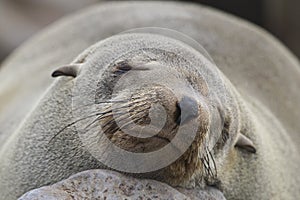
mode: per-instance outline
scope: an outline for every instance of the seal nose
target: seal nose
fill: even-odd
[[[198,105],[196,100],[190,97],[186,96],[184,96],[179,103],[178,101],[177,104],[177,113],[176,122],[178,125],[182,125],[197,117],[198,115]]]

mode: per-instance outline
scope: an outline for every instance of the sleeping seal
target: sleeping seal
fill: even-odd
[[[152,178],[176,186],[190,188],[211,186],[221,190],[227,199],[295,199],[299,194],[299,134],[300,126],[297,120],[300,116],[297,111],[300,95],[296,92],[300,85],[300,69],[298,60],[274,38],[256,27],[233,17],[204,7],[187,4],[166,2],[122,3],[118,2],[100,5],[60,21],[22,46],[6,61],[0,74],[1,82],[0,123],[2,140],[0,154],[1,199],[14,199],[31,189],[54,183],[86,169],[106,168],[143,178]],[[160,32],[134,31],[116,34],[132,28],[149,26],[173,29],[188,35],[204,46],[210,56],[185,39]],[[51,84],[50,73],[57,67],[52,76],[59,78]],[[19,79],[11,78],[17,71]]]

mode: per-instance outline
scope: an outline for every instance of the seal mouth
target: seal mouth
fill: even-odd
[[[157,135],[155,135],[154,138],[160,139],[160,140],[165,142],[166,144],[171,143],[171,140],[169,138]]]
[[[109,140],[117,146],[127,151],[138,153],[146,153],[158,150],[162,148],[167,145],[171,144],[172,145],[173,134],[170,134],[164,130],[162,130],[157,134],[152,134],[154,135],[150,137],[142,138],[136,137],[131,135],[130,133],[121,131],[118,126],[115,122],[112,122],[110,126],[112,127],[110,127],[105,129],[104,133],[109,139]],[[117,131],[113,132],[109,131],[113,129],[118,129]],[[143,133],[141,134],[148,135],[144,133]]]

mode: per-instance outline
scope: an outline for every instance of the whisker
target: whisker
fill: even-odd
[[[200,159],[203,164],[205,172],[208,177],[206,177],[207,182],[208,181],[212,181],[216,179],[217,177],[217,170],[215,160],[211,152],[211,150],[210,152],[206,146],[205,151],[205,153],[203,157],[203,158]],[[213,166],[211,166],[211,159],[212,161]]]
[[[150,99],[150,97],[147,97],[143,98],[134,98],[133,97],[134,101],[129,101],[129,99],[117,100],[113,100],[113,99],[105,101],[100,101],[93,103],[80,106],[76,108],[70,110],[69,112],[75,111],[82,108],[94,105],[102,104],[121,103],[123,103],[119,106],[117,106],[113,108],[114,113],[117,114],[125,114],[123,113],[118,111],[123,108],[128,107],[129,107],[133,104],[138,104],[136,103],[144,102],[148,99]],[[105,111],[100,112],[96,111],[95,113],[91,113],[91,114],[85,117],[83,117],[70,123],[65,126],[54,135],[49,141],[49,143],[65,130],[70,127],[81,121],[94,117],[98,117],[95,119],[84,128],[87,129],[99,120],[110,116],[112,112],[112,106],[108,106]],[[148,103],[143,103],[143,104],[136,106],[135,109],[143,106],[147,104]],[[139,111],[139,113],[145,110],[147,110],[145,109],[141,111]],[[71,117],[69,120],[72,119]]]
[[[66,113],[70,113],[82,108],[89,106],[95,105],[95,103],[93,103],[89,104],[83,105],[74,109],[68,110],[70,111]],[[101,102],[99,103],[110,103],[112,102],[108,102],[103,101]],[[72,117],[66,120],[70,120],[74,117]],[[98,111],[97,111],[96,114],[100,112]],[[77,122],[75,121],[74,121],[75,123]],[[70,126],[66,127],[67,128]],[[84,120],[83,118],[82,120]]]
[[[124,128],[125,127],[131,124],[137,123],[141,118],[136,118],[136,119],[128,121],[129,122],[126,122],[119,127],[120,126],[116,126],[114,129],[110,130],[110,128],[113,128],[111,127],[106,127],[108,128],[103,131],[107,132],[109,129],[112,134],[113,133]],[[124,117],[124,118],[120,120],[120,117],[118,118],[116,118],[113,120],[108,121],[104,126],[103,124],[103,128],[109,125],[110,124],[115,123],[115,120],[118,120],[119,120],[119,123],[127,119],[128,119],[128,117]],[[145,108],[144,110],[142,110],[135,115],[136,117],[139,114],[143,114],[143,111],[146,110]]]
[[[98,112],[98,113],[87,116],[72,122],[67,125],[54,135],[49,141],[49,143],[53,141],[52,140],[65,130],[70,127],[79,122],[86,119],[97,116],[103,114],[103,112]],[[104,113],[106,113],[105,111]]]
[[[213,162],[213,167],[215,171],[214,177],[216,178],[217,176],[217,169],[216,165],[215,160],[211,152],[212,151],[208,151],[209,155],[210,155],[211,159]]]
[[[108,110],[101,112],[98,111],[93,114],[90,115],[86,117],[84,117],[71,123],[66,126],[61,130],[56,134],[58,134],[65,130],[67,128],[79,122],[80,121],[87,119],[91,117],[100,116],[98,115],[102,116],[110,113],[113,111],[109,108],[106,109]],[[119,109],[123,107],[117,107],[113,109]],[[53,136],[56,137],[56,136],[57,135]]]
[[[87,129],[88,128],[96,122],[106,117],[108,117],[112,116],[112,110],[109,110],[111,111],[103,115],[101,115],[99,116],[84,128],[85,129]],[[123,114],[126,112],[121,113],[123,112],[114,112],[117,114]]]
[[[105,112],[104,114],[99,116],[84,128],[85,129],[89,128],[91,126],[96,122],[99,120],[104,118],[107,117],[111,116],[111,114],[113,110],[112,111],[109,107],[109,109],[106,114]],[[124,114],[127,112],[116,112],[116,110],[120,110],[120,109],[125,107],[126,106],[122,106],[114,108],[114,113],[117,114]]]
[[[123,124],[119,127],[119,131],[120,130],[129,125],[135,123],[137,123],[139,119],[140,121],[141,117],[140,117],[132,120],[130,120],[128,121]],[[114,121],[118,120],[119,124],[121,124],[119,123],[125,120],[129,118],[126,116],[123,117],[125,118],[120,118],[123,116],[117,118],[116,117]],[[144,109],[135,114],[134,117],[137,117],[141,114],[145,114],[142,112],[149,109],[148,107]]]

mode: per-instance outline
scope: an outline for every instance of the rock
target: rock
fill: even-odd
[[[104,170],[88,170],[74,175],[69,178],[49,186],[45,186],[28,192],[18,199],[21,200],[41,200],[45,199],[50,200],[55,200],[59,199],[63,200],[80,199],[138,199],[142,200],[163,199],[177,199],[181,200],[190,199],[200,199],[221,200],[225,199],[219,191],[215,189],[210,189],[203,191],[198,189],[188,190],[181,188],[180,192],[174,188],[164,183],[153,180],[139,179],[127,176],[114,171]]]

